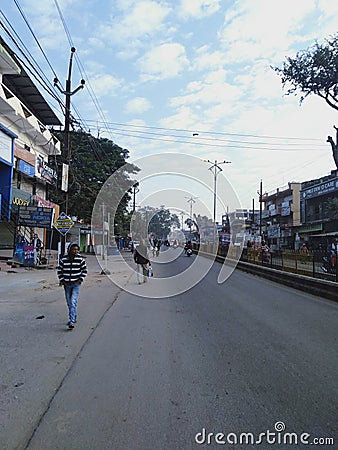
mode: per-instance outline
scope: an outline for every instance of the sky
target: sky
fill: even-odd
[[[68,72],[70,47],[76,48],[72,71],[72,89],[76,88],[83,77],[87,86],[72,97],[72,115],[79,120],[82,128],[96,136],[108,138],[129,151],[129,162],[149,164],[156,155],[166,155],[159,166],[153,167],[152,182],[141,183],[138,201],[141,206],[152,193],[161,192],[157,201],[175,207],[175,195],[180,196],[179,208],[190,210],[189,196],[200,200],[194,203],[195,212],[203,211],[202,202],[213,213],[214,175],[207,160],[218,163],[222,170],[221,174],[232,187],[233,203],[225,194],[217,203],[217,221],[225,208],[252,208],[252,198],[258,203],[258,190],[262,179],[263,192],[272,192],[292,181],[302,182],[328,175],[335,167],[330,145],[326,141],[328,135],[334,135],[333,125],[338,126],[337,112],[318,97],[311,95],[300,104],[299,97],[285,95],[279,77],[271,67],[280,67],[287,57],[294,57],[298,51],[306,50],[316,41],[320,42],[337,32],[338,16],[338,2],[331,0],[178,0],[172,1],[144,0],[2,0],[0,19],[33,58],[52,87],[55,74],[64,88]],[[197,181],[203,166],[208,186],[207,192],[200,192],[198,184],[188,176],[185,183],[177,183],[174,174],[170,180],[158,176],[159,172],[185,173],[177,154],[188,155],[185,164],[200,162],[196,171]],[[56,101],[42,91],[63,123],[64,119]],[[0,28],[2,37],[13,47],[8,35]],[[221,166],[222,161],[232,162]]]

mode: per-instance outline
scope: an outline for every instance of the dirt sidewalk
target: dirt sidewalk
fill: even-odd
[[[23,449],[43,414],[72,364],[108,309],[112,307],[121,290],[104,274],[94,255],[86,256],[88,275],[81,289],[78,310],[78,322],[75,329],[71,331],[67,329],[67,309],[63,289],[59,285],[55,270],[48,270],[17,268],[0,271],[0,437],[0,446],[1,450]],[[128,274],[119,270],[119,263],[117,259],[114,267],[113,260],[111,265],[123,282],[128,283]]]

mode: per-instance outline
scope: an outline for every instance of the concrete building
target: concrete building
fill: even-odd
[[[320,246],[326,247],[335,235],[338,235],[338,170],[333,170],[330,175],[302,183],[302,188],[300,194],[301,219],[302,225],[297,230],[299,237],[303,240],[307,240],[314,249]]]
[[[48,187],[57,183],[57,175],[56,156],[61,154],[61,147],[60,143],[51,132],[50,128],[54,126],[62,126],[60,121],[32,81],[17,57],[4,40],[0,36],[0,203],[1,207],[0,234],[0,248],[13,248],[17,222],[20,206],[50,207],[58,214],[58,206],[48,201]],[[30,230],[31,233],[38,234],[40,239],[44,239],[44,230]]]
[[[263,194],[262,201],[264,204],[264,208],[262,212],[262,230],[264,237],[268,242],[271,248],[275,250],[290,248],[295,248],[295,228],[301,226],[300,203],[300,197],[301,183],[295,182],[289,182],[288,187],[282,190],[278,189],[274,192],[269,194]]]

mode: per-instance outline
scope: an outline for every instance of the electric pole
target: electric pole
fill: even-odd
[[[262,208],[263,188],[262,179],[260,182],[260,190],[256,192],[259,194],[259,201],[260,205],[259,214],[259,234],[262,242]]]
[[[71,49],[71,51],[69,64],[68,77],[66,81],[66,88],[64,91],[59,85],[59,80],[56,78],[54,78],[54,85],[59,91],[65,95],[65,114],[64,137],[64,158],[69,169],[71,162],[71,154],[70,135],[71,113],[71,104],[70,100],[71,96],[78,92],[79,90],[84,88],[85,80],[81,79],[81,83],[73,92],[71,89],[71,80],[73,57],[76,50],[73,46]],[[67,183],[66,192],[66,200],[65,211],[68,215],[68,185]]]
[[[54,78],[54,85],[61,93],[65,95],[65,114],[64,137],[64,147],[63,158],[66,162],[67,170],[67,183],[65,187],[66,194],[65,203],[65,212],[68,216],[68,202],[69,198],[68,179],[69,170],[71,162],[71,155],[70,134],[71,112],[70,106],[71,106],[70,98],[81,89],[83,89],[85,84],[85,80],[81,79],[81,84],[73,91],[71,91],[71,78],[73,58],[76,49],[72,46],[71,51],[69,64],[68,77],[66,81],[66,88],[64,91],[59,85],[59,81],[57,77]],[[66,235],[64,235],[64,238],[61,243],[61,254],[65,254],[66,246]]]

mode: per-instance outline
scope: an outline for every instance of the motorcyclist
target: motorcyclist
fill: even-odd
[[[262,241],[262,245],[261,249],[262,253],[262,261],[268,263],[270,262],[270,249],[266,242],[264,241]]]
[[[186,254],[188,249],[192,250],[192,244],[190,240],[186,242],[184,248],[185,254]]]

